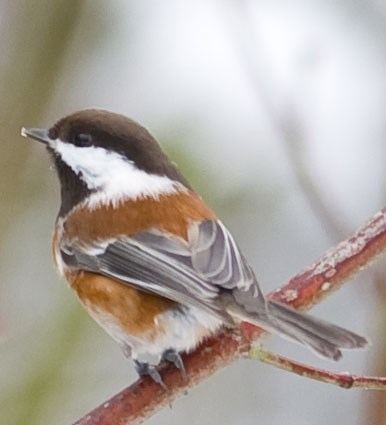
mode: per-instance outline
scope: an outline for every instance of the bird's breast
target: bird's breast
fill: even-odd
[[[85,202],[72,210],[66,217],[59,219],[53,241],[54,258],[58,269],[66,278],[89,314],[120,344],[130,346],[133,352],[140,353],[158,354],[171,347],[178,351],[190,351],[205,337],[211,334],[221,326],[221,321],[200,308],[184,306],[167,299],[137,289],[133,286],[95,273],[91,273],[66,264],[62,256],[62,248],[75,243],[87,250],[90,246],[90,252],[95,241],[102,242],[125,236],[130,236],[151,229],[157,229],[187,239],[188,228],[192,222],[215,218],[214,214],[194,192],[183,192],[175,194],[165,195],[156,198],[145,198],[137,200],[128,200],[118,205],[102,204],[97,207],[90,209]]]

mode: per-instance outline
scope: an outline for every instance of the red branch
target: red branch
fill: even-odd
[[[386,391],[386,377],[360,376],[352,375],[346,372],[340,373],[323,370],[294,361],[293,360],[267,351],[258,346],[251,349],[249,353],[249,358],[258,360],[276,367],[307,378],[339,386],[347,389],[356,388]]]
[[[137,424],[142,422],[165,405],[169,404],[189,388],[241,356],[246,354],[251,348],[250,343],[260,337],[264,331],[252,325],[243,323],[237,332],[226,331],[204,342],[198,349],[191,353],[183,356],[189,380],[183,381],[180,372],[170,365],[160,368],[161,376],[168,388],[167,392],[147,377],[140,379],[135,383],[122,391],[78,421],[73,425],[108,425],[113,424],[128,425]],[[384,208],[350,238],[338,244],[335,248],[331,249],[319,260],[302,272],[293,277],[286,285],[272,293],[270,297],[283,303],[289,304],[298,309],[306,309],[321,301],[324,297],[340,287],[347,279],[367,266],[381,253],[386,249],[386,208]]]

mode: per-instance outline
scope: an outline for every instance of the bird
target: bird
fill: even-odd
[[[259,285],[254,272],[227,228],[163,151],[157,140],[139,123],[122,115],[101,109],[85,109],[66,116],[48,128],[22,128],[22,135],[45,145],[54,164],[60,183],[61,202],[55,225],[52,246],[55,265],[89,314],[120,346],[127,357],[131,357],[139,376],[148,375],[160,385],[164,385],[157,367],[162,362],[171,362],[187,377],[181,354],[191,352],[205,339],[227,328],[234,329],[244,322],[256,325],[307,347],[324,358],[338,360],[342,355],[342,350],[366,347],[367,340],[353,332],[266,298]]]

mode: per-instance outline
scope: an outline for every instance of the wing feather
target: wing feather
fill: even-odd
[[[223,294],[232,294],[235,300],[253,297],[256,306],[265,306],[265,300],[259,288],[252,270],[243,257],[229,232],[220,221],[207,220],[202,222],[193,222],[189,229],[187,241],[179,237],[152,229],[138,234],[133,237],[122,237],[89,248],[74,241],[63,246],[62,251],[63,259],[69,266],[76,267],[113,277],[128,284],[186,305],[193,305],[201,307],[220,317],[225,321],[231,320],[221,301]]]

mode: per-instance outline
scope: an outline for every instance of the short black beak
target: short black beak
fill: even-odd
[[[38,128],[24,128],[24,126],[21,130],[21,135],[24,137],[30,138],[38,141],[45,144],[48,144],[51,140],[48,134],[48,129]]]

